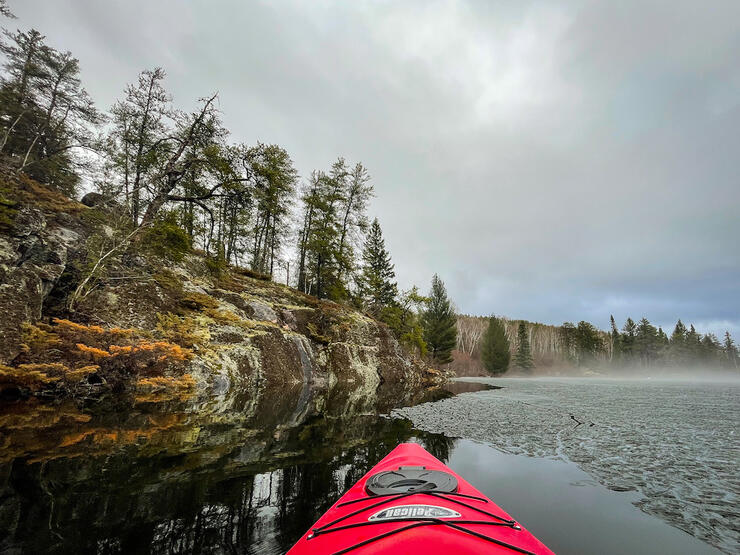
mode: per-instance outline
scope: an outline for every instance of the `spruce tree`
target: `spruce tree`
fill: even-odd
[[[686,343],[687,330],[680,318],[676,324],[670,338],[669,355],[670,360],[675,364],[680,364],[684,362],[687,354]]]
[[[621,350],[621,337],[614,318],[612,314],[610,317],[611,332],[612,348],[612,360],[615,361],[620,358]]]
[[[578,364],[581,365],[587,362],[592,362],[598,353],[603,350],[603,342],[599,330],[591,323],[584,321],[580,321],[576,329],[576,337]]]
[[[395,280],[394,266],[391,262],[391,258],[385,246],[380,225],[376,217],[372,223],[365,243],[362,257],[364,263],[360,277],[360,290],[361,296],[369,312],[375,316],[379,315],[383,308],[393,305],[396,301],[398,293]]]
[[[638,324],[636,331],[636,349],[643,366],[650,366],[656,357],[659,349],[658,338],[658,331],[647,319],[643,317]]]
[[[714,333],[708,333],[703,336],[700,341],[699,360],[706,365],[714,366],[721,362],[723,357],[723,352],[722,345]]]
[[[682,346],[685,342],[686,338],[687,330],[685,326],[679,318],[676,324],[672,333],[670,340],[672,345],[677,346]]]
[[[511,355],[509,342],[506,336],[504,326],[501,319],[491,316],[487,330],[482,339],[481,354],[482,361],[487,371],[494,376],[504,374],[508,369]]]
[[[683,361],[686,364],[692,366],[697,364],[701,358],[702,347],[701,342],[701,336],[697,332],[693,324],[691,324],[689,330],[686,334],[685,345],[685,355]]]
[[[635,353],[636,344],[635,346],[636,338],[637,326],[633,320],[629,317],[628,317],[622,329],[621,344],[620,343],[622,357],[626,362],[631,363]]]
[[[734,341],[730,335],[729,331],[726,331],[724,340],[723,345],[723,351],[725,360],[727,365],[731,368],[738,369],[738,353]]]
[[[514,359],[517,367],[528,372],[535,367],[535,365],[531,354],[531,350],[527,330],[524,322],[520,322],[518,330],[518,347]]]
[[[668,344],[669,340],[662,327],[658,327],[658,337],[660,345],[664,347]]]
[[[444,285],[440,278],[435,274],[432,280],[432,285],[426,310],[422,313],[422,324],[424,331],[424,340],[427,345],[428,351],[437,363],[447,363],[452,361],[451,352],[456,345],[457,334],[455,314],[453,310]]]

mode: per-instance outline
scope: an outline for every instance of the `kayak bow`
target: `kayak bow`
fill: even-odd
[[[406,443],[399,445],[339,499],[289,551],[289,555],[316,554],[412,554],[459,553],[463,554],[494,553],[553,554],[548,548],[495,504],[418,444]]]

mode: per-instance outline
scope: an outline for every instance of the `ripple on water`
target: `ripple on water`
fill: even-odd
[[[505,389],[472,393],[432,403],[397,410],[393,413],[408,418],[421,430],[488,442],[503,452],[540,457],[561,458],[573,461],[609,488],[618,491],[637,490],[643,497],[637,504],[645,512],[655,515],[726,552],[740,552],[740,476],[737,469],[740,456],[740,384],[562,379],[498,379],[493,382]]]

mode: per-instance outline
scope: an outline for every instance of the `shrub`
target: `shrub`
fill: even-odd
[[[191,240],[187,233],[177,224],[175,213],[168,213],[162,218],[154,222],[153,225],[144,232],[141,243],[143,247],[151,253],[166,260],[174,262],[178,262],[182,261],[186,254],[191,251],[192,245]]]
[[[205,263],[206,267],[211,275],[216,278],[221,278],[224,274],[228,268],[228,264],[223,257],[215,257],[207,256],[205,259]]]

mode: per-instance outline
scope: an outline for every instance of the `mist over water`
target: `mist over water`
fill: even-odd
[[[740,381],[708,375],[706,380],[698,381],[678,372],[672,372],[671,377],[631,379],[520,378],[479,379],[504,388],[465,394],[438,402],[396,410],[395,414],[411,419],[415,427],[431,432],[486,442],[502,452],[572,461],[613,491],[635,491],[640,496],[635,504],[643,510],[728,553],[735,553],[740,545],[740,479],[737,462],[740,451]]]
[[[608,371],[598,371],[598,377],[613,380],[626,380],[631,381],[644,379],[649,380],[697,383],[729,383],[740,384],[740,368],[734,369],[711,367],[677,367],[673,366],[668,368],[664,367],[647,368],[643,367],[629,367],[613,369]],[[575,375],[571,377],[582,377]]]

